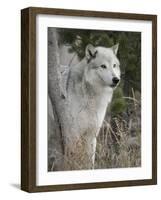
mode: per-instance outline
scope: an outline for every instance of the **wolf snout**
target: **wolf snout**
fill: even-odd
[[[115,84],[116,85],[119,81],[120,80],[116,77],[115,76],[112,80],[113,84]]]

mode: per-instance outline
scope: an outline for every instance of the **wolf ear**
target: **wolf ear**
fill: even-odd
[[[117,44],[111,47],[111,48],[115,55],[117,55],[118,50],[119,46],[119,43],[117,43]]]
[[[85,51],[85,55],[87,59],[88,63],[91,59],[96,57],[97,51],[93,45],[89,44],[88,44]]]

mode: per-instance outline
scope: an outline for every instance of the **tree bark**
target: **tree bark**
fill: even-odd
[[[60,69],[60,63],[59,58],[56,29],[54,28],[48,28],[48,93],[49,97],[48,104],[48,157],[49,165],[48,170],[63,170],[63,160],[64,146],[62,128],[62,122],[61,118],[60,111],[63,112],[63,104],[61,107],[62,99],[63,101],[61,94],[61,77],[59,67]]]

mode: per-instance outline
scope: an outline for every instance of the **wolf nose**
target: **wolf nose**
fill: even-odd
[[[120,80],[116,77],[115,76],[112,80],[114,84],[117,84],[119,81]]]

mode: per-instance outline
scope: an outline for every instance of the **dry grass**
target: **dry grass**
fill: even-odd
[[[140,105],[139,101],[134,98],[127,98],[127,100],[129,104],[129,114],[125,113],[126,117],[122,115],[119,115],[113,118],[108,122],[104,121],[104,122],[97,140],[97,144],[95,164],[95,169],[112,168],[118,168],[137,167],[141,166],[141,122]]]

